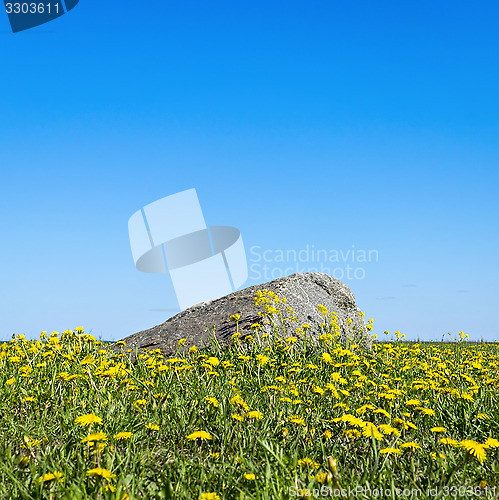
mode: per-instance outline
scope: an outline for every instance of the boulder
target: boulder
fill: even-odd
[[[182,348],[182,352],[194,345],[199,349],[212,345],[213,335],[222,349],[232,344],[231,336],[239,330],[242,339],[248,335],[276,334],[278,336],[296,336],[296,328],[306,324],[311,325],[307,332],[315,342],[318,338],[325,318],[317,307],[322,304],[330,314],[336,312],[339,337],[343,345],[347,345],[347,339],[364,347],[370,347],[373,339],[367,330],[353,294],[345,284],[324,273],[297,273],[260,285],[252,286],[217,299],[197,304],[172,317],[158,326],[131,335],[123,339],[127,347],[114,344],[112,348],[115,352],[125,349],[130,349],[134,360],[136,351],[160,349],[163,355],[170,357],[178,353],[178,340],[187,339]],[[260,289],[274,292],[281,299],[286,297],[286,304],[281,306],[284,312],[285,334],[278,314],[273,314],[274,326],[257,313],[264,309],[264,304],[255,306],[255,297]],[[288,307],[292,307],[294,319],[289,319]],[[261,330],[251,329],[254,324],[261,324]],[[237,322],[232,315],[240,315]],[[352,320],[351,324],[346,323],[348,318]],[[275,305],[271,300],[270,305]]]

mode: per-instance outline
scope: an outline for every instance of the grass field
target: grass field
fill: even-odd
[[[499,344],[468,344],[463,333],[456,342],[437,344],[404,343],[399,334],[394,342],[375,342],[370,350],[347,341],[340,344],[336,316],[321,308],[324,320],[318,345],[307,342],[309,331],[307,324],[285,333],[279,324],[284,301],[265,291],[255,300],[264,317],[274,325],[275,335],[265,336],[256,325],[252,337],[235,338],[231,350],[193,348],[168,360],[156,352],[142,353],[132,365],[125,345],[122,353],[112,353],[108,346],[77,329],[27,342],[21,335],[0,346],[1,427],[0,452],[0,498],[128,499],[143,498],[213,499],[358,498],[499,498]]]

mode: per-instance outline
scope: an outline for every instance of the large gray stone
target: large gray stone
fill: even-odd
[[[255,297],[258,290],[268,290],[273,292],[280,298],[286,298],[286,306],[290,306],[295,312],[296,321],[285,320],[286,336],[296,336],[295,329],[305,323],[310,325],[309,335],[316,341],[319,336],[324,318],[317,308],[320,304],[326,307],[329,313],[337,312],[340,340],[343,345],[347,345],[348,339],[364,347],[370,347],[373,339],[366,328],[353,294],[345,284],[324,273],[298,273],[290,276],[277,279],[268,283],[249,287],[220,298],[195,305],[174,316],[158,326],[139,332],[122,339],[126,344],[125,349],[132,349],[132,358],[137,349],[160,349],[165,356],[172,356],[177,352],[179,339],[188,338],[182,349],[182,352],[194,345],[200,349],[211,345],[210,337],[214,334],[219,345],[224,349],[231,344],[231,337],[236,331],[236,322],[229,319],[232,315],[239,314],[238,328],[242,338],[250,334],[256,337],[256,332],[250,328],[256,323],[262,325],[262,333],[284,335],[282,328],[273,328],[271,324],[267,324],[258,313],[264,306],[255,306]],[[124,348],[113,344],[113,350],[118,351]],[[275,314],[276,325],[280,326],[280,321]],[[352,325],[347,325],[347,318],[352,319]]]

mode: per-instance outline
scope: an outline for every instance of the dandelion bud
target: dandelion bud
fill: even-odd
[[[335,459],[331,456],[329,456],[328,459],[328,464],[329,468],[332,472],[336,474],[338,472],[337,468],[337,464]]]

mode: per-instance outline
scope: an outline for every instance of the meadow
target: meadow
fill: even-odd
[[[284,328],[285,301],[264,290],[255,297],[255,305],[274,331],[269,336],[255,323],[252,336],[233,335],[234,346],[222,351],[214,338],[210,349],[185,348],[180,340],[178,354],[168,359],[156,350],[140,354],[134,360],[123,342],[119,353],[78,328],[60,333],[42,333],[39,340],[27,340],[21,334],[0,346],[1,428],[0,451],[0,498],[93,499],[276,499],[299,498],[499,498],[499,343],[470,345],[462,331],[454,342],[436,344],[406,343],[397,331],[393,340],[362,346],[356,337],[341,338],[336,314],[318,305],[324,320],[319,332],[319,342],[311,342],[310,325],[298,325],[291,331]],[[366,322],[368,330],[373,333],[373,319]],[[238,314],[230,318],[238,325]]]

